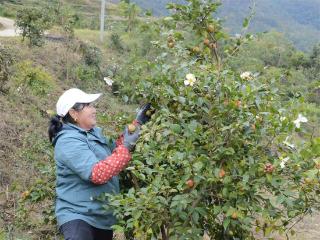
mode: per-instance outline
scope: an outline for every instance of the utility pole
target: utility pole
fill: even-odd
[[[100,41],[103,42],[104,32],[104,28],[105,12],[105,6],[106,4],[105,0],[101,0],[101,8],[100,23]]]

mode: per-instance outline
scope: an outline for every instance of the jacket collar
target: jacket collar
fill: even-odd
[[[77,131],[87,136],[88,136],[88,132],[91,140],[91,138],[94,140],[100,140],[101,142],[99,135],[95,130],[95,128],[93,128],[89,130],[85,130],[78,126],[74,124],[70,123],[64,123],[62,128],[55,137],[53,141],[53,145],[55,145],[59,137],[63,134],[69,131]]]
[[[82,128],[74,124],[70,123],[65,123],[67,124],[63,124],[63,129],[61,130],[69,130],[74,129],[78,130],[78,131],[83,133],[94,132],[94,128],[93,128],[89,130],[85,130]]]

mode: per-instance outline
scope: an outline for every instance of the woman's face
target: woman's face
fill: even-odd
[[[93,107],[92,103],[89,104],[82,104],[84,105],[81,111],[73,109],[69,110],[69,113],[73,119],[74,119],[77,125],[83,129],[88,130],[92,129],[96,124],[96,110],[94,106]]]

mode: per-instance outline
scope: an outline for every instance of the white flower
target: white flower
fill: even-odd
[[[308,119],[301,114],[299,114],[297,119],[293,121],[296,127],[296,128],[300,128],[301,124],[301,123],[305,123],[308,122]]]
[[[108,77],[104,77],[104,80],[108,86],[112,86],[114,82],[111,78]]]
[[[288,157],[284,158],[283,158],[280,164],[280,168],[281,166],[282,170],[285,166],[286,162],[287,162],[291,159]],[[281,159],[281,158],[280,157],[280,159]]]
[[[253,74],[251,72],[247,71],[248,72],[244,72],[240,75],[241,79],[246,80],[252,80],[253,78]]]
[[[286,137],[285,141],[283,143],[287,146],[292,149],[295,149],[295,145],[291,143],[288,142],[289,138],[290,137]]]
[[[190,73],[186,75],[186,80],[184,82],[185,86],[190,86],[188,85],[193,86],[196,81],[196,79],[194,75]]]

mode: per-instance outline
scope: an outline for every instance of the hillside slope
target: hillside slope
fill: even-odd
[[[320,41],[320,0],[256,0],[255,15],[249,27],[249,31],[256,32],[261,32],[274,30],[284,33],[286,37],[292,41],[299,49],[306,51],[311,50],[313,46]],[[241,30],[243,20],[250,12],[249,8],[252,2],[251,0],[222,0],[222,5],[219,11],[219,17],[225,20],[225,25],[230,33],[234,34]],[[93,29],[99,29],[100,0],[94,0],[90,1],[84,0],[62,0],[81,17],[81,25]],[[150,9],[156,17],[170,14],[166,8],[166,4],[172,2],[185,3],[185,0],[159,0],[155,1],[145,0],[131,0],[131,2],[137,3],[142,9]],[[17,9],[23,5],[31,6],[38,1],[33,0],[2,0],[0,3],[0,15],[14,17]],[[121,0],[112,0],[107,2],[107,15],[113,15],[113,3],[117,3]],[[45,3],[47,1],[42,1],[41,4]]]
[[[108,136],[119,133],[125,125],[116,123],[119,115],[125,121],[127,120],[122,116],[130,116],[134,111],[135,106],[125,105],[112,95],[101,78],[90,79],[90,73],[85,71],[90,67],[82,64],[82,54],[80,50],[81,40],[72,42],[73,50],[68,50],[64,42],[47,41],[44,47],[38,48],[30,48],[18,38],[0,38],[0,56],[6,51],[15,61],[10,67],[10,80],[5,82],[7,91],[0,91],[0,221],[0,240],[5,239],[55,239],[55,225],[42,223],[52,216],[52,205],[54,201],[55,186],[53,149],[48,140],[47,131],[49,119],[55,111],[55,104],[60,94],[66,89],[73,87],[77,87],[89,92],[99,92],[104,93],[97,103],[97,115],[99,126],[103,128]],[[32,231],[22,231],[29,227]],[[79,75],[84,76],[83,80],[79,79]],[[48,88],[47,83],[51,83]]]
[[[259,32],[274,30],[285,33],[285,34],[299,49],[306,50],[310,50],[313,45],[320,41],[320,0],[256,0],[256,6],[255,15],[248,31]],[[241,22],[249,13],[249,8],[252,1],[248,0],[222,0],[222,5],[220,9],[219,16],[226,21],[225,24],[231,33],[238,33],[241,29]],[[132,0],[144,9],[151,9],[156,16],[169,14],[164,5],[170,2],[185,2],[182,0],[178,0],[174,1],[170,0],[160,0],[156,1],[140,0]]]

